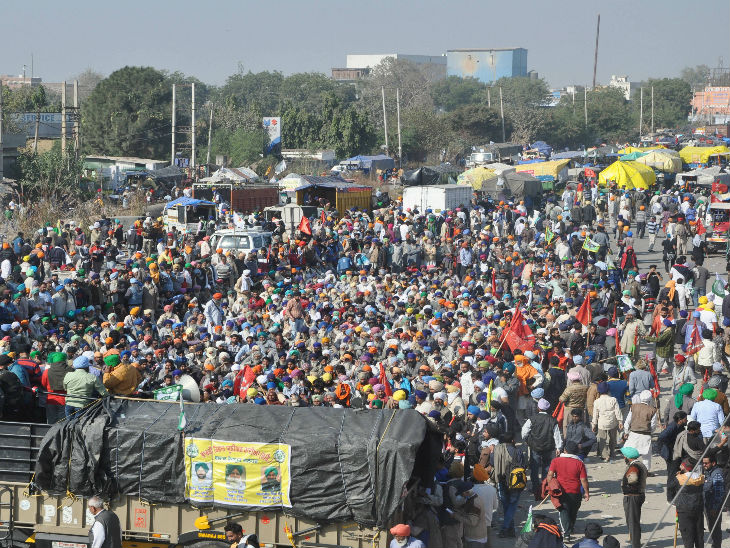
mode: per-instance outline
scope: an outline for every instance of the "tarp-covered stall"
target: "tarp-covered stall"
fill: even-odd
[[[687,146],[680,150],[679,154],[685,164],[693,166],[704,166],[708,164],[711,156],[730,154],[730,149],[726,146],[700,147],[695,147]]]
[[[364,410],[273,406],[185,404],[185,432],[178,431],[179,407],[176,403],[111,400],[93,405],[82,417],[54,425],[41,442],[33,485],[52,494],[84,496],[99,494],[105,498],[122,493],[153,503],[184,503],[192,500],[196,506],[234,507],[241,510],[280,509],[294,515],[319,522],[353,521],[366,526],[384,526],[397,508],[405,486],[414,474],[428,485],[435,472],[440,446],[428,429],[426,420],[414,410]],[[210,501],[200,501],[210,492]]]
[[[569,160],[551,160],[553,161],[537,162],[538,163],[523,164],[515,166],[516,171],[528,174],[534,177],[549,177],[556,182],[563,182],[567,181]]]
[[[634,161],[648,166],[660,171],[667,173],[679,173],[682,169],[682,159],[676,151],[668,149],[656,149],[643,154]],[[626,157],[621,158],[625,159]]]
[[[656,183],[656,176],[652,168],[634,161],[616,161],[605,169],[600,172],[599,177],[599,184],[605,186],[612,182],[622,189],[646,189],[652,186]]]
[[[453,182],[449,179],[456,179],[461,170],[455,166],[447,164],[443,164],[438,166],[424,166],[417,169],[404,171],[401,181],[405,186],[421,186],[449,184]]]
[[[523,198],[527,197],[536,198],[542,193],[542,182],[529,174],[506,171],[500,174],[493,173],[490,177],[485,177],[470,183],[466,181],[462,184],[471,184],[472,188],[483,196],[487,195],[493,198]]]

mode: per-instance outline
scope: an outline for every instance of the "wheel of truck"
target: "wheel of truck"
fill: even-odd
[[[186,543],[181,543],[180,546],[184,546],[187,548],[230,548],[230,543],[224,541],[210,540],[198,540]]]

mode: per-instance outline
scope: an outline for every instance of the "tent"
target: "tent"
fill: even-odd
[[[438,166],[424,166],[418,169],[405,171],[400,181],[406,186],[424,186],[431,185],[450,184],[461,170],[454,166],[447,164],[442,164]]]
[[[679,154],[683,162],[689,165],[692,164],[707,164],[710,156],[721,154],[726,154],[730,153],[730,149],[726,146],[702,147],[692,147],[688,146],[679,151]]]
[[[542,192],[542,182],[531,175],[526,173],[510,172],[504,172],[500,174],[492,173],[491,176],[485,176],[481,179],[475,182],[464,182],[461,184],[470,184],[474,190],[496,197],[500,196],[520,198],[527,196],[538,197]]]
[[[600,172],[599,177],[599,184],[607,186],[609,182],[615,182],[619,188],[628,189],[634,188],[643,189],[647,189],[656,183],[656,177],[654,171],[649,167],[643,164],[633,161],[616,161]]]
[[[586,155],[586,152],[581,150],[574,151],[565,151],[551,154],[551,160],[562,160],[566,159],[569,160],[573,159],[582,158]]]
[[[538,141],[530,145],[530,148],[537,150],[540,154],[546,156],[544,157],[549,157],[552,152],[552,147],[543,141]]]
[[[568,167],[570,160],[565,159],[563,160],[556,160],[527,164],[523,164],[515,166],[516,171],[528,174],[537,177],[544,177],[557,182],[563,182],[567,181],[568,175]]]
[[[246,167],[232,168],[223,167],[216,171],[212,175],[200,180],[203,182],[210,182],[214,183],[219,182],[248,183],[260,180],[256,172]]]
[[[635,161],[666,173],[679,173],[682,169],[682,159],[676,151],[668,149],[657,149],[641,155]],[[625,155],[622,160],[626,159]]]
[[[483,181],[491,178],[496,177],[496,172],[492,169],[483,166],[479,166],[468,170],[459,175],[457,179],[457,184],[469,184],[476,190],[480,189]]]
[[[636,147],[628,146],[622,149],[618,150],[617,154],[622,155],[631,154],[635,152],[640,152],[644,153],[648,152],[652,150],[663,149],[666,147],[661,146],[657,146],[643,147]]]
[[[394,159],[386,155],[380,154],[382,155],[375,155],[371,156],[359,155],[349,158],[341,162],[341,164],[352,165],[357,165],[358,169],[362,169],[367,171],[372,170],[378,170],[395,169],[395,164]]]
[[[623,161],[634,161],[649,153],[647,153],[639,151],[635,151],[630,153],[620,156],[620,160]]]

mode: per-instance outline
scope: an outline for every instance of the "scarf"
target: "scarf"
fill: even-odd
[[[678,391],[675,395],[674,400],[675,406],[679,411],[682,407],[684,396],[691,396],[691,395],[695,386],[691,383],[685,383],[679,387]]]
[[[669,289],[668,296],[668,300],[672,301],[674,297],[676,288],[676,283],[674,280],[670,280],[666,283],[665,287]]]

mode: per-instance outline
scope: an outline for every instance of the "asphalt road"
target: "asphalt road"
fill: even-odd
[[[610,463],[604,463],[594,455],[586,460],[590,489],[590,500],[582,503],[573,539],[581,538],[586,522],[593,521],[603,526],[604,534],[611,534],[618,538],[622,547],[630,547],[623,507],[623,496],[620,489],[620,482],[626,467],[622,458],[614,458]],[[642,543],[646,542],[651,532],[667,508],[665,489],[667,477],[665,463],[660,456],[654,455],[652,461],[652,471],[656,476],[648,478],[646,500],[642,509]],[[656,244],[653,252],[648,252],[648,236],[642,240],[635,239],[635,245],[640,271],[646,272],[650,264],[656,264],[665,279],[662,256]],[[672,547],[674,543],[674,507],[667,512],[649,546],[659,548]],[[712,275],[708,285],[709,291],[716,271],[727,280],[725,268],[726,262],[724,255],[715,254],[705,260],[705,265]],[[521,498],[516,520],[519,529],[524,523],[530,504],[534,504],[528,486]],[[662,409],[671,393],[671,375],[660,375],[661,398],[660,405]],[[501,509],[494,518],[495,532],[494,546],[507,548],[515,546],[515,539],[496,539],[497,526],[501,523]],[[723,513],[723,545],[730,546],[730,538],[728,513]],[[548,500],[538,511],[549,515],[557,520],[559,514]],[[654,343],[643,343],[641,352],[654,351]],[[678,547],[683,545],[678,534]],[[709,529],[705,523],[706,538]],[[616,252],[615,240],[611,240]]]

